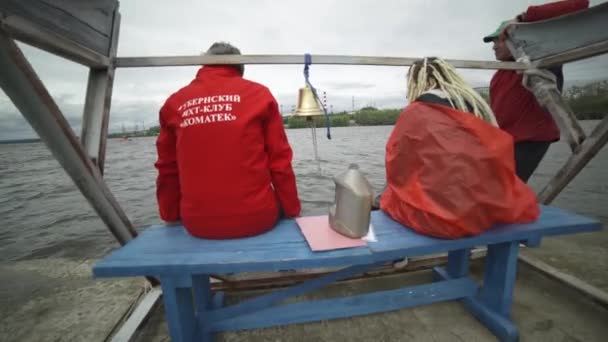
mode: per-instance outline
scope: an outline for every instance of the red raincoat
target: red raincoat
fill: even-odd
[[[513,155],[513,138],[503,131],[470,114],[440,105],[414,102],[403,110],[386,145],[386,166],[387,188],[381,198],[381,208],[394,219],[422,234],[436,237],[453,239],[482,233],[497,223],[520,223],[534,221],[540,213],[534,192],[516,176]]]
[[[155,165],[158,170],[157,194],[160,216],[165,221],[182,220],[185,227],[192,235],[205,238],[235,238],[259,234],[272,228],[278,219],[279,204],[286,216],[293,217],[299,215],[301,207],[298,197],[294,173],[291,165],[292,152],[287,139],[276,101],[267,88],[259,84],[243,79],[235,68],[224,66],[207,66],[200,69],[195,79],[188,85],[169,97],[160,112],[160,134],[157,141],[158,160]]]

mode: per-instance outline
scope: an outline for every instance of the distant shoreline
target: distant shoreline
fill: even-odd
[[[41,142],[41,139],[37,138],[34,138],[30,139],[18,139],[4,140],[0,140],[0,144],[19,144],[36,143]]]
[[[19,144],[37,143],[42,142],[40,138],[32,138],[28,139],[20,139],[0,140],[0,145]],[[344,127],[354,127],[377,126],[389,126],[395,124],[384,124],[370,125],[353,123],[349,123],[349,125]],[[126,134],[126,137],[129,139],[145,137],[154,137],[158,134],[144,134],[130,135]],[[124,140],[124,136],[114,136],[113,132],[112,136],[108,136],[108,139]],[[285,129],[292,129],[309,128],[307,127],[296,127],[290,128],[286,123],[284,126]],[[577,119],[580,121],[602,121],[599,119]]]

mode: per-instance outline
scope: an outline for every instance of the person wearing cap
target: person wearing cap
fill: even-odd
[[[181,221],[188,232],[196,237],[214,239],[238,238],[260,234],[272,229],[280,216],[297,217],[301,210],[292,163],[292,150],[287,139],[277,102],[267,87],[243,78],[244,65],[208,65],[201,68],[192,82],[170,96],[160,110],[160,132],[157,142],[158,161],[154,164],[158,170],[157,187],[157,199],[161,219],[170,224]],[[213,44],[205,54],[211,55],[241,54],[237,48],[227,43],[219,42]]]
[[[523,181],[527,182],[546,153],[551,143],[559,140],[560,132],[550,113],[538,103],[533,93],[526,89],[523,84],[523,75],[513,70],[498,70],[492,78],[490,85],[490,106],[496,117],[499,127],[513,136],[515,144],[516,173]],[[503,21],[493,33],[483,38],[484,43],[493,42],[493,48],[497,61],[513,61],[514,59],[506,44],[506,28],[511,24],[518,22],[531,22],[549,19],[588,8],[589,4],[588,0],[565,0],[537,6],[532,6],[512,20]],[[562,65],[548,69],[555,75],[559,91],[563,89],[563,76]]]

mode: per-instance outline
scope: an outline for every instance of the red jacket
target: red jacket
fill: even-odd
[[[500,127],[512,135],[515,142],[526,141],[554,141],[559,140],[560,132],[550,113],[539,105],[534,95],[522,85],[522,75],[513,70],[498,70],[494,75],[490,84],[490,104]],[[527,22],[543,20],[588,8],[588,0],[566,0],[538,6],[530,6],[525,13],[519,16],[520,20]],[[560,66],[556,73],[558,80],[562,76]]]
[[[170,96],[160,111],[160,134],[157,141],[158,161],[154,164],[158,170],[157,194],[160,216],[164,221],[175,221],[181,219],[186,229],[193,235],[204,238],[234,238],[255,235],[271,229],[279,217],[279,204],[285,215],[291,217],[299,216],[301,207],[298,197],[294,173],[291,165],[292,152],[287,139],[276,101],[268,89],[260,84],[243,79],[235,68],[224,66],[206,66],[199,70],[194,80],[187,86]]]

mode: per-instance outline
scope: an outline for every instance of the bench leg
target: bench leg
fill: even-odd
[[[511,321],[511,312],[513,293],[517,271],[517,258],[519,242],[507,242],[488,246],[483,284],[476,297],[465,299],[464,303],[468,310],[480,321],[487,327],[502,341],[518,341],[519,335],[517,328]]]
[[[437,267],[433,268],[433,281],[439,281],[443,280],[459,278],[468,276],[469,270],[469,265],[470,249],[462,249],[448,252],[448,262],[446,267]]]
[[[470,249],[465,249],[461,250],[452,251],[448,252],[448,262],[446,267],[434,267],[432,275],[434,282],[445,280],[458,278],[467,277],[469,273],[469,267]]]
[[[487,305],[494,311],[505,317],[510,319],[513,293],[517,272],[517,259],[519,244],[518,242],[508,242],[489,246],[484,273],[484,282],[479,295],[479,299]]]
[[[168,277],[161,277],[161,284],[166,315],[170,335],[172,342],[187,342],[197,340],[197,334],[195,314],[192,293],[192,288],[177,287],[175,279]]]
[[[211,286],[209,275],[196,275],[192,277],[192,287],[194,295],[194,299],[196,306],[196,315],[198,326],[198,331],[200,338],[196,341],[201,341],[208,342],[212,341],[213,334],[209,331],[207,321],[210,311],[214,309],[214,305],[212,297]]]
[[[469,272],[469,267],[470,249],[461,249],[463,250],[452,251],[448,252],[448,258],[447,271],[449,275],[453,278],[457,278],[464,277],[468,276]]]
[[[519,335],[517,328],[510,320],[513,290],[516,276],[517,258],[519,242],[508,242],[488,246],[483,286],[478,290],[476,295],[461,299],[468,311],[472,314],[502,341],[518,341]],[[447,268],[435,267],[432,272],[435,281],[447,280],[467,277],[469,262],[469,250],[464,250],[449,252]]]

